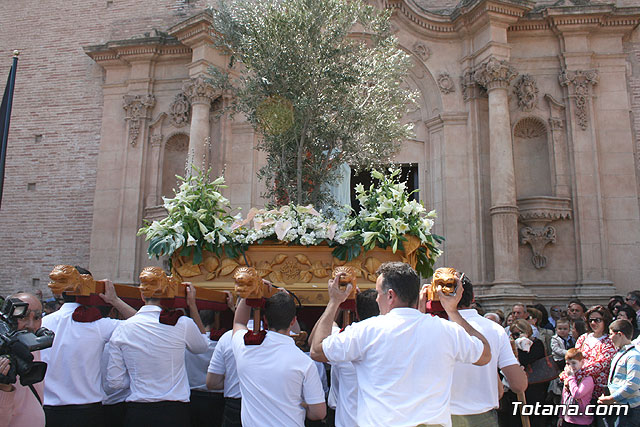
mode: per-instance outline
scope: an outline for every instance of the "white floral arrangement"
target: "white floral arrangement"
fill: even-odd
[[[283,206],[278,209],[260,209],[252,208],[244,220],[235,222],[232,226],[235,242],[245,245],[260,243],[267,239],[277,240],[283,242],[308,246],[320,244],[324,242],[331,244],[342,244],[346,242],[342,236],[345,230],[333,219],[325,216],[310,205],[304,206],[297,206],[292,204]]]
[[[371,177],[378,181],[366,189],[361,183],[356,186],[356,196],[361,208],[357,216],[351,218],[346,225],[351,229],[340,236],[348,241],[342,247],[334,249],[334,255],[341,259],[351,259],[359,255],[361,248],[367,251],[377,246],[384,249],[390,247],[394,253],[400,249],[406,253],[415,252],[416,270],[425,277],[432,275],[434,262],[441,252],[436,246],[444,239],[431,233],[436,214],[434,210],[427,212],[422,203],[411,199],[405,182],[399,182],[401,168],[390,168],[387,175],[375,170],[371,172]]]
[[[431,233],[436,215],[434,211],[427,212],[420,202],[411,200],[405,182],[399,182],[400,169],[391,168],[387,175],[377,171],[372,171],[372,177],[378,182],[365,189],[361,184],[356,187],[357,199],[362,207],[358,214],[344,215],[339,221],[310,206],[285,205],[277,209],[251,209],[244,220],[239,215],[231,216],[229,202],[219,191],[226,187],[223,176],[209,183],[208,172],[185,178],[178,177],[182,182],[174,198],[163,198],[168,217],[140,228],[137,235],[145,235],[149,245],[149,256],[172,256],[177,250],[181,256],[193,256],[193,264],[200,264],[204,250],[236,259],[252,244],[261,244],[269,240],[292,244],[307,246],[325,243],[334,248],[333,255],[342,260],[349,261],[377,246],[384,249],[401,250],[412,259],[417,271],[424,277],[432,275],[434,262],[441,252],[437,247],[443,238]]]
[[[220,177],[209,183],[209,172],[198,171],[197,175],[185,178],[177,177],[182,182],[174,198],[163,198],[164,206],[169,216],[158,221],[154,221],[139,229],[138,235],[144,235],[149,243],[148,252],[150,256],[171,256],[175,251],[180,250],[180,255],[188,256],[194,254],[194,264],[201,262],[203,250],[207,250],[221,255],[224,247],[229,256],[240,254],[233,245],[229,245],[234,239],[232,224],[239,216],[232,217],[229,213],[230,206],[228,199],[223,196],[220,190],[227,187],[224,183],[224,178]]]

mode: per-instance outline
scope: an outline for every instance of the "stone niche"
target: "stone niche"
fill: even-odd
[[[546,268],[548,264],[548,257],[545,253],[545,247],[549,244],[555,244],[558,233],[556,227],[551,225],[552,222],[571,218],[571,199],[563,194],[559,196],[556,191],[556,171],[554,157],[559,150],[550,143],[550,131],[542,120],[534,116],[528,116],[519,120],[514,127],[513,135],[515,176],[516,184],[517,204],[519,213],[518,219],[522,226],[519,231],[519,240],[521,245],[528,245],[531,250],[531,264],[538,270]]]

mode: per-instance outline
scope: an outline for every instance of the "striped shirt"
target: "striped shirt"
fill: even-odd
[[[611,397],[618,403],[623,404],[627,404],[632,408],[640,406],[640,350],[632,344],[630,344],[620,349],[613,359],[611,364],[612,368],[609,378],[608,385]]]

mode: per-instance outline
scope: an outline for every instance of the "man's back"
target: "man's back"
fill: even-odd
[[[112,319],[100,319],[93,322],[77,322],[72,319],[73,312],[80,305],[76,303],[65,303],[58,311],[43,318],[42,325],[55,333],[55,339],[52,347],[41,351],[42,358],[48,365],[45,382],[44,404],[53,406],[66,405],[75,405],[101,402],[105,396],[101,386],[101,369],[100,364],[103,351],[114,330],[120,321]]]
[[[207,351],[208,343],[191,318],[184,316],[180,317],[175,326],[159,323],[160,306],[146,305],[139,310],[137,314],[128,319],[116,330],[110,342],[110,357],[107,374],[107,382],[111,388],[122,388],[130,384],[131,394],[126,400],[130,402],[189,401],[190,391],[185,366],[185,347],[196,354]]]
[[[517,365],[518,361],[514,355],[506,332],[500,325],[488,319],[481,317],[474,308],[458,311],[467,321],[487,339],[491,348],[492,356],[491,360],[488,364],[481,366],[475,366],[471,364],[455,363],[451,396],[451,413],[458,415],[467,415],[483,413],[498,407],[498,385],[497,370],[512,365]]]
[[[395,308],[385,315],[371,318],[348,327],[344,332],[327,337],[322,344],[324,353],[331,363],[335,362],[352,361],[357,373],[359,390],[357,424],[363,426],[398,425],[416,425],[427,422],[437,424],[450,425],[449,400],[453,367],[456,361],[468,363],[476,362],[482,354],[483,346],[481,341],[468,335],[462,327],[439,318],[423,314],[413,308]]]
[[[317,370],[312,360],[297,348],[292,338],[269,330],[261,345],[245,345],[244,340],[245,331],[239,331],[233,334],[232,343],[233,351],[236,361],[242,396],[242,423],[244,427],[259,426],[303,426],[306,412],[301,403],[318,404],[324,402],[324,394]]]
[[[218,343],[211,358],[207,371],[213,373],[225,376],[224,381],[224,396],[237,399],[241,398],[240,388],[235,359],[233,353],[231,342],[234,331],[228,331],[223,334]]]

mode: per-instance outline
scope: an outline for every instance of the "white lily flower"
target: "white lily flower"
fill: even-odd
[[[187,246],[194,246],[198,243],[197,242],[188,232],[187,242]]]
[[[206,235],[209,231],[202,223],[198,218],[197,221],[200,230],[203,235]],[[216,217],[215,219],[218,221],[219,221]]]
[[[278,239],[279,240],[283,240],[288,231],[292,228],[292,225],[290,221],[286,220],[284,221],[278,221],[275,225],[274,230]]]
[[[363,244],[366,245],[370,243],[374,238],[380,234],[379,232],[364,232],[362,235],[364,239],[364,240]]]
[[[333,240],[334,239],[337,227],[337,224],[335,223],[331,223],[327,229],[327,237],[329,240]]]
[[[205,241],[206,241],[213,244],[215,243],[215,231],[212,231],[204,235],[204,237]]]

